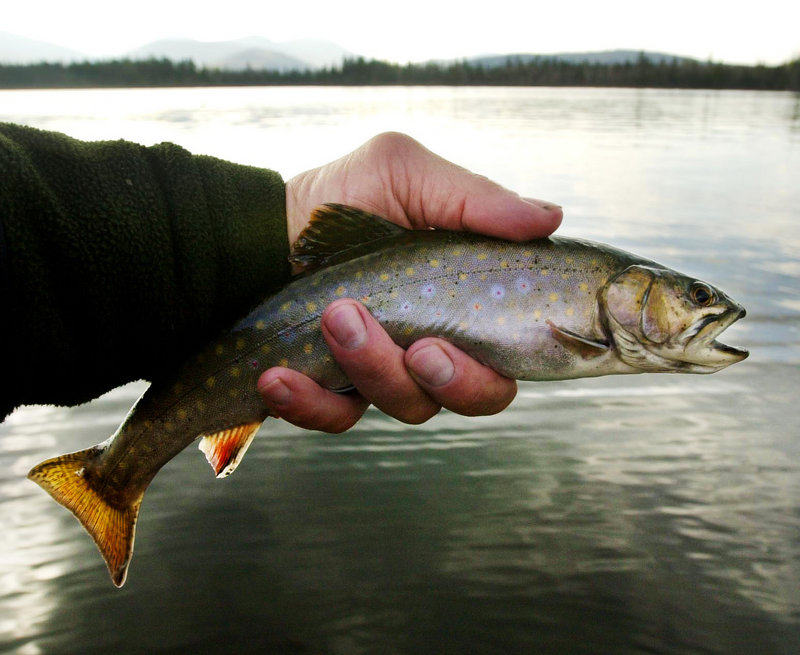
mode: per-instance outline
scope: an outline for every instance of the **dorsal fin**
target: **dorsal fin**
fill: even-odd
[[[337,263],[343,262],[380,247],[385,240],[405,234],[409,231],[374,214],[345,205],[329,203],[316,208],[312,213],[309,224],[301,233],[292,246],[289,261],[298,267],[303,274]]]

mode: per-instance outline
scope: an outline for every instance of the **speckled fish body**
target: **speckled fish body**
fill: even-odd
[[[153,382],[111,439],[95,447],[41,463],[29,475],[76,514],[103,553],[115,584],[123,584],[132,551],[135,522],[144,490],[161,467],[200,435],[202,448],[220,478],[234,471],[268,411],[256,390],[257,379],[265,369],[278,365],[300,370],[328,388],[342,390],[351,384],[331,356],[320,331],[321,313],[330,302],[347,296],[362,301],[397,343],[404,347],[424,336],[442,337],[506,376],[524,380],[548,380],[651,371],[710,373],[745,358],[748,353],[714,341],[714,337],[745,313],[743,309],[719,290],[643,258],[598,243],[557,237],[519,244],[462,233],[439,231],[408,232],[347,207],[331,206],[322,211],[296,245],[295,261],[311,271],[264,301],[235,326],[187,362],[172,378]],[[342,228],[344,235],[330,237],[331,225]]]

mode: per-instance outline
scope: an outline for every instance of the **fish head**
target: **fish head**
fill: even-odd
[[[705,282],[691,278],[671,270],[633,264],[614,277],[601,291],[602,313],[619,355],[624,363],[644,371],[665,371],[695,373],[713,373],[748,357],[747,351],[718,342],[715,338],[734,322],[746,315],[745,309],[720,290]]]

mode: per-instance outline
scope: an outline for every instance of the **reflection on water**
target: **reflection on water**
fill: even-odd
[[[24,478],[28,469],[45,458],[105,440],[143,388],[130,384],[83,408],[22,408],[0,427],[0,652],[41,653],[176,652],[352,653],[796,653],[800,648],[800,282],[800,188],[797,184],[800,149],[796,97],[779,94],[569,89],[203,89],[191,90],[2,93],[0,120],[20,120],[86,137],[177,141],[197,151],[294,172],[340,155],[380,129],[408,130],[440,152],[524,192],[565,203],[568,233],[610,241],[716,283],[748,308],[748,317],[726,332],[725,341],[752,349],[750,360],[713,376],[637,376],[522,385],[517,401],[500,416],[468,420],[445,412],[424,426],[409,428],[371,411],[354,431],[333,438],[268,421],[232,479],[214,481],[196,448],[188,448],[158,475],[144,501],[130,576],[123,590],[113,589],[96,549],[72,517]]]

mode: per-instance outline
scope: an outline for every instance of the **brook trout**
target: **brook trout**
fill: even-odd
[[[425,336],[442,337],[505,376],[525,380],[548,380],[647,372],[712,373],[747,357],[746,351],[716,342],[715,337],[745,313],[744,309],[717,288],[635,255],[601,244],[558,236],[519,244],[472,234],[436,230],[409,231],[361,211],[336,204],[317,208],[309,225],[294,245],[291,260],[306,272],[253,309],[245,318],[184,364],[168,379],[154,380],[110,439],[89,449],[48,460],[33,468],[28,476],[74,513],[98,545],[115,585],[123,585],[133,549],[135,525],[144,492],[160,468],[196,438],[218,478],[227,476],[236,468],[268,412],[255,386],[262,371],[276,365],[292,367],[333,390],[346,390],[351,384],[329,353],[319,325],[323,308],[337,298],[352,297],[364,303],[397,343],[404,347]]]

